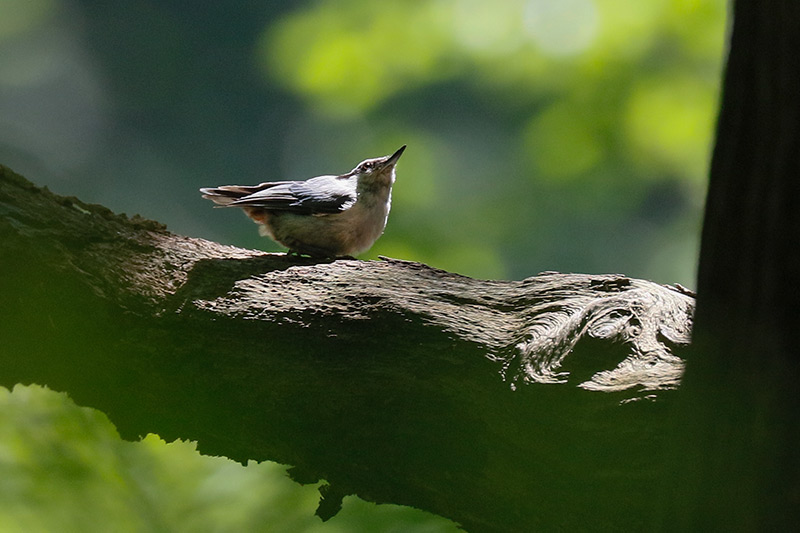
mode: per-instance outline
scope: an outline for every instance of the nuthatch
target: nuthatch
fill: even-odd
[[[395,179],[395,166],[406,147],[405,145],[389,156],[364,160],[348,173],[341,175],[325,175],[311,178],[305,181],[288,181],[266,182],[253,186],[224,186],[200,189],[204,197],[223,207],[239,207],[258,224],[260,233],[289,248],[289,253],[297,253],[320,257],[335,257],[355,255],[370,248],[383,232],[390,212],[392,186]]]

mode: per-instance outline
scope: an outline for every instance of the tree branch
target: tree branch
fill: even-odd
[[[622,276],[545,273],[520,281],[479,281],[412,262],[340,260],[326,263],[252,251],[168,233],[163,225],[54,195],[0,166],[0,285],[8,300],[0,312],[0,334],[9,340],[0,358],[2,384],[38,382],[70,393],[78,402],[104,410],[128,439],[147,432],[199,440],[199,449],[241,460],[268,459],[294,464],[297,480],[328,479],[340,494],[356,493],[369,500],[409,504],[453,518],[473,530],[528,530],[534,517],[558,516],[566,505],[560,492],[570,479],[594,479],[603,489],[569,494],[572,501],[587,499],[584,512],[568,505],[571,515],[564,523],[621,518],[617,498],[624,497],[644,511],[647,480],[631,469],[609,481],[607,469],[651,459],[660,425],[650,402],[625,403],[677,387],[684,364],[670,349],[689,341],[694,300],[688,291]],[[592,441],[592,471],[576,471],[561,461],[584,453]]]

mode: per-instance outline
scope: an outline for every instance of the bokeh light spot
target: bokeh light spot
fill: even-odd
[[[646,166],[655,162],[670,171],[684,175],[696,181],[704,180],[708,162],[715,112],[716,91],[714,86],[692,77],[676,76],[646,80],[633,89],[628,104],[626,116],[626,133],[630,149],[626,152],[632,160]]]
[[[549,0],[529,0],[526,5],[524,18],[525,28],[544,54],[555,56],[566,56],[578,54],[589,48],[594,41],[598,31],[598,12],[593,0],[560,0],[556,2]]]

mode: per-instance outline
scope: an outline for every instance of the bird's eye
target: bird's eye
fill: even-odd
[[[367,171],[373,168],[373,163],[369,162],[367,162],[362,164],[362,170]]]

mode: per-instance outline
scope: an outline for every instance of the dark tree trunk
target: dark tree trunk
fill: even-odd
[[[674,515],[683,529],[752,530],[793,530],[800,522],[800,352],[797,348],[797,330],[800,326],[800,3],[796,0],[736,0],[730,53],[725,78],[703,232],[698,281],[698,302],[693,346],[687,351],[687,375],[681,391],[684,409],[679,416],[681,436],[675,458]]]

